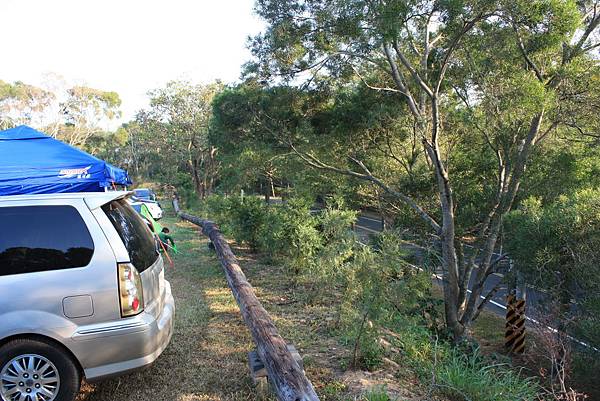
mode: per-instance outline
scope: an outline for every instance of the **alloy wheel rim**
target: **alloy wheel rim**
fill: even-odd
[[[0,394],[2,401],[51,401],[55,400],[58,394],[60,386],[60,379],[58,370],[54,364],[46,358],[40,355],[34,354],[26,354],[17,356],[5,364],[0,372]]]

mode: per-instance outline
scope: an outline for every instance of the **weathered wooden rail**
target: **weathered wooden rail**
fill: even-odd
[[[240,309],[243,318],[252,335],[254,341],[257,347],[257,352],[267,372],[269,382],[279,401],[319,401],[318,397],[311,382],[307,378],[303,370],[293,356],[284,340],[279,334],[272,320],[256,296],[251,285],[247,280],[236,258],[224,237],[215,223],[180,211],[178,199],[174,198],[173,203],[175,211],[179,217],[201,227],[203,232],[211,241],[221,262],[227,281]]]

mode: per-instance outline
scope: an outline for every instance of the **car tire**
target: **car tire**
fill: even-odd
[[[26,393],[28,388],[30,392],[41,391],[51,391],[54,396],[47,396],[50,401],[73,401],[78,394],[81,382],[81,375],[77,365],[66,351],[48,341],[23,338],[25,339],[15,339],[0,347],[0,376],[8,372],[12,380],[0,380],[0,400],[12,400],[15,395],[6,395],[22,384],[24,385],[16,390],[22,393],[22,398],[16,399],[26,399],[26,396],[33,393]],[[32,369],[28,369],[17,376],[15,364],[26,367],[29,361],[36,366]],[[53,384],[47,380],[58,375],[58,389],[52,390]],[[43,370],[46,381],[38,375]],[[13,384],[13,375],[17,381]]]

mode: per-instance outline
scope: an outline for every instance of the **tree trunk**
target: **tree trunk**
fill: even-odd
[[[457,255],[455,247],[455,226],[454,203],[452,192],[447,172],[442,161],[438,142],[440,127],[437,98],[433,97],[432,102],[432,130],[431,143],[427,143],[426,147],[434,168],[437,184],[442,216],[442,224],[440,236],[442,253],[443,285],[445,304],[445,315],[447,327],[451,329],[455,341],[460,340],[464,333],[464,326],[460,323],[458,314],[459,304],[459,279]]]
[[[200,199],[204,199],[205,197],[205,193],[202,181],[199,174],[198,167],[198,161],[194,159],[195,160],[190,160],[189,163],[194,183],[195,189],[197,194]]]
[[[490,226],[488,231],[481,234],[480,240],[483,245],[483,253],[477,271],[475,283],[468,298],[466,308],[460,321],[465,326],[469,326],[472,322],[478,308],[477,303],[480,299],[484,286],[486,278],[493,272],[492,259],[499,236],[503,218],[512,208],[515,199],[519,189],[520,183],[525,171],[532,147],[534,145],[540,129],[544,114],[544,109],[532,119],[527,136],[521,140],[513,169],[505,186],[500,189],[499,203],[496,209],[491,213]]]

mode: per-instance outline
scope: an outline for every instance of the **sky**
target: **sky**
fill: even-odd
[[[247,37],[261,31],[263,24],[253,12],[254,0],[0,0],[0,37],[4,38],[2,45],[3,60],[0,69],[0,80],[11,82],[18,80],[37,86],[65,84],[70,85],[82,85],[118,92],[122,100],[123,121],[127,121],[140,109],[147,105],[147,92],[175,79],[186,79],[196,83],[206,83],[218,79],[231,83],[239,78],[242,64],[250,59],[250,53],[245,47]]]

